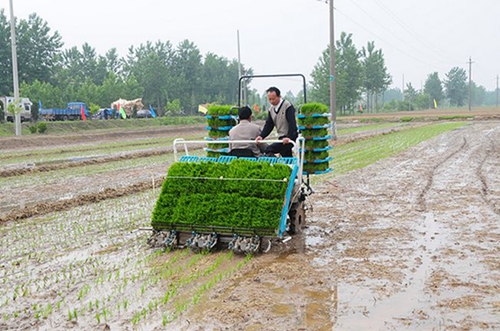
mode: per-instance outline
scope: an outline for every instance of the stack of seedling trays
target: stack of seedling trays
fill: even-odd
[[[318,103],[305,103],[300,109],[300,113],[298,116],[298,127],[301,134],[305,141],[304,161],[303,170],[304,175],[318,175],[327,173],[332,171],[329,162],[333,159],[329,153],[332,148],[329,144],[331,137],[328,132],[331,127],[330,118],[330,114],[326,105]]]
[[[208,135],[205,139],[209,141],[229,141],[229,130],[237,124],[237,119],[238,109],[227,105],[213,105],[208,107],[206,116],[207,120],[207,124],[206,128],[208,131]],[[229,151],[229,144],[220,144],[222,143],[212,144],[209,143],[205,149],[207,153],[207,157],[214,157],[216,158],[222,155],[228,155]]]

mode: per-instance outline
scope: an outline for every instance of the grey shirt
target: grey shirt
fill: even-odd
[[[246,120],[241,120],[239,124],[232,128],[229,133],[230,140],[255,140],[256,137],[260,135],[261,131],[259,126]],[[230,149],[250,149],[257,157],[261,152],[259,146],[255,143],[250,142],[248,143],[230,143]]]

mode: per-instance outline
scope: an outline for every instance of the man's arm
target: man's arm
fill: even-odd
[[[295,141],[296,140],[298,136],[296,119],[295,114],[295,109],[293,105],[290,106],[290,107],[286,109],[286,111],[285,116],[288,123],[288,130],[287,137]]]
[[[270,114],[268,112],[268,116],[267,118],[264,126],[260,135],[263,139],[267,137],[272,131],[274,127],[274,123],[272,119]]]

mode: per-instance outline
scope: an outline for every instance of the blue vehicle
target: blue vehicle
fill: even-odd
[[[90,116],[89,110],[86,104],[82,102],[69,102],[66,108],[62,109],[54,108],[43,109],[39,109],[39,118],[49,121],[57,121],[78,120],[82,120],[82,106],[86,118],[88,119],[92,118]]]
[[[101,108],[99,111],[92,116],[92,119],[102,120],[103,119],[105,120],[114,118],[113,117],[113,110],[110,108]]]

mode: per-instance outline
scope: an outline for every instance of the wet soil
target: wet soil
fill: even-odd
[[[179,322],[176,326],[184,330],[233,330],[235,325],[238,330],[464,330],[500,329],[500,323],[500,158],[500,122],[475,123],[458,130],[444,134],[394,157],[340,177],[327,179],[315,186],[316,193],[309,199],[311,209],[308,213],[308,227],[303,235],[304,249],[291,249],[288,253],[259,257],[247,272],[218,287],[208,299],[186,316],[190,324]]]
[[[446,133],[392,157],[344,175],[319,178],[308,201],[308,226],[303,233],[265,254],[246,260],[242,257],[226,257],[224,252],[197,256],[188,252],[159,253],[145,246],[147,234],[133,229],[147,225],[157,192],[145,187],[122,197],[111,195],[98,200],[69,206],[45,215],[0,223],[2,250],[0,266],[0,329],[77,330],[405,330],[500,330],[500,142],[500,121],[473,121],[461,129]],[[163,297],[173,283],[177,294],[167,303],[151,308],[157,297]],[[107,187],[99,176],[85,182],[89,188]],[[134,185],[138,169],[123,178],[123,187]],[[175,266],[167,279],[155,266]],[[137,311],[147,317],[138,319]]]

